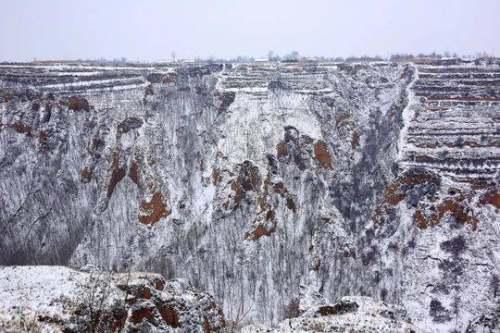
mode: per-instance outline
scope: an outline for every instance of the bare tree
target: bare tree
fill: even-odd
[[[6,321],[0,321],[0,332],[9,333],[16,333],[20,332],[29,333],[42,333],[42,327],[41,327],[36,314],[29,314],[25,313],[18,309],[17,315],[13,319]]]
[[[242,300],[237,308],[236,315],[235,313],[234,319],[230,320],[227,321],[226,327],[225,329],[226,333],[234,333],[238,332],[241,328],[242,324],[244,320],[248,315],[251,311],[253,307],[253,302],[248,309],[245,308],[245,304]]]
[[[128,287],[130,276],[128,271],[125,288],[125,295],[123,300],[115,299],[113,304],[110,304],[112,291],[112,272],[91,272],[87,283],[82,286],[84,291],[81,304],[75,313],[77,324],[90,333],[106,332],[111,331],[111,327],[114,322],[126,316],[126,308],[128,293]]]

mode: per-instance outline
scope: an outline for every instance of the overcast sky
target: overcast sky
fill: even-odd
[[[460,54],[474,54],[481,51],[500,55],[500,0],[264,0],[40,0],[1,0],[0,23],[0,60],[64,59],[91,58],[114,58],[125,57],[132,60],[153,60],[170,59],[172,52],[176,52],[178,58],[206,57],[266,56],[270,49],[281,55],[295,50],[304,55],[340,56],[363,55],[383,55],[404,52],[456,52]]]

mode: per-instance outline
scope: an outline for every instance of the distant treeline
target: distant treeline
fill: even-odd
[[[472,55],[461,55],[449,52],[439,53],[434,52],[429,54],[423,53],[416,54],[404,53],[393,54],[387,57],[377,56],[369,56],[365,55],[361,56],[339,57],[309,56],[301,56],[298,51],[293,51],[284,55],[275,54],[273,51],[269,51],[267,57],[257,58],[250,56],[240,56],[228,59],[211,57],[207,58],[180,59],[175,57],[175,53],[168,59],[161,61],[131,61],[124,57],[112,59],[107,59],[103,58],[93,59],[57,60],[40,60],[34,59],[32,63],[42,64],[61,63],[71,64],[72,63],[85,63],[95,65],[108,65],[123,66],[127,65],[142,66],[146,66],[151,63],[163,63],[167,66],[173,63],[223,63],[227,62],[234,63],[247,63],[267,61],[284,62],[314,61],[337,62],[345,62],[349,63],[360,62],[375,62],[380,61],[403,62],[408,62],[424,60],[435,60],[456,58],[469,59],[499,59],[495,56],[482,51]],[[14,64],[17,62],[0,62],[3,64]]]
[[[345,62],[373,62],[382,61],[403,62],[407,62],[423,60],[436,60],[454,58],[471,59],[495,59],[495,56],[485,52],[481,52],[471,55],[460,55],[456,53],[445,52],[441,54],[435,52],[427,54],[423,53],[416,54],[404,53],[393,54],[387,57],[377,56],[355,56],[345,57],[301,56],[297,50],[281,56],[270,51],[266,57],[258,58],[247,56],[240,56],[229,59],[216,58],[212,57],[207,59],[197,58],[189,60],[195,62],[221,62],[244,63],[267,61],[294,62],[305,61]]]
[[[435,52],[427,54],[423,53],[416,54],[404,53],[393,54],[388,57],[377,56],[369,56],[365,55],[361,56],[339,57],[312,57],[302,56],[296,51],[291,52],[283,56],[278,55],[271,51],[268,54],[267,58],[256,59],[252,57],[241,56],[233,59],[229,59],[229,61],[236,62],[249,62],[265,60],[274,61],[291,62],[295,62],[303,60],[329,61],[338,62],[371,62],[382,61],[405,62],[426,59],[432,59],[461,58],[494,58],[496,57],[485,52],[480,52],[473,55],[460,55],[456,53],[445,52],[441,54]]]

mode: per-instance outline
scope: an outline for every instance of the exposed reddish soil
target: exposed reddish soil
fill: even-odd
[[[260,226],[257,226],[255,230],[247,234],[246,237],[247,240],[256,240],[262,237],[263,236],[269,236],[276,230],[273,228],[268,230],[268,229],[263,226],[259,225]]]
[[[133,160],[130,166],[128,175],[131,180],[137,185],[139,186],[139,177],[140,173],[139,166],[136,160]]]
[[[9,126],[12,128],[17,132],[22,134],[26,134],[28,136],[32,136],[32,133],[33,129],[29,126],[19,121]]]
[[[221,182],[222,178],[222,176],[220,170],[216,168],[214,168],[212,172],[212,183],[213,185],[217,185]]]
[[[166,207],[165,201],[163,196],[159,191],[153,194],[151,201],[142,201],[140,205],[140,211],[138,219],[140,223],[148,225],[152,225],[159,221],[162,218],[167,217],[171,213],[167,206]]]
[[[179,317],[176,311],[173,307],[166,305],[167,306],[163,306],[160,310],[160,314],[164,321],[170,326],[174,328],[176,328],[180,326],[179,319]]]
[[[87,111],[87,113],[90,109],[90,106],[88,101],[85,98],[77,96],[73,96],[68,99],[68,107],[70,110],[77,111]]]
[[[144,307],[145,308],[140,308],[133,310],[130,316],[130,321],[133,323],[137,324],[141,322],[145,319],[148,321],[152,321],[154,318],[154,308]]]
[[[463,198],[458,198],[449,198],[441,202],[437,207],[436,212],[432,213],[432,215],[428,217],[420,210],[417,210],[415,214],[415,219],[416,223],[419,228],[424,229],[430,226],[436,225],[440,223],[442,218],[449,213],[458,223],[465,224],[470,224],[475,231],[479,222],[477,218],[469,211],[461,201]]]
[[[112,172],[110,180],[108,185],[107,196],[110,199],[112,195],[117,184],[124,178],[126,174],[126,169],[122,166],[120,166],[120,162],[119,161],[120,157],[118,152],[113,153],[111,169]]]
[[[286,143],[284,142],[279,142],[276,147],[277,153],[277,158],[281,158],[284,157],[288,155],[288,148]]]
[[[92,175],[92,171],[89,167],[85,167],[81,170],[80,175],[80,180],[82,183],[86,183],[90,182]]]
[[[319,140],[321,141],[317,141],[314,145],[314,154],[316,159],[320,164],[321,167],[327,169],[332,169],[332,167],[331,156],[328,150],[327,144],[323,141]]]
[[[488,204],[492,205],[498,209],[500,209],[500,191],[497,189],[493,188],[489,190],[481,197],[480,202],[482,205]]]

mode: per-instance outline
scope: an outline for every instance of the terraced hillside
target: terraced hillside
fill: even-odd
[[[488,66],[479,61],[470,63],[458,61],[435,61],[429,63],[423,62],[417,65],[418,78],[412,88],[416,105],[408,122],[402,159],[405,166],[411,167],[420,166],[449,176],[458,182],[486,182],[495,178],[499,169],[500,157],[498,148],[500,147],[500,67],[498,61]]]
[[[312,315],[308,308],[333,304],[343,296],[352,296],[366,306],[367,317],[377,308],[377,326],[413,327],[422,332],[472,331],[487,327],[498,329],[500,265],[499,123],[500,107],[500,62],[493,59],[468,61],[453,59],[412,63],[255,62],[246,64],[180,63],[105,65],[80,62],[0,64],[0,264],[58,264],[80,268],[92,266],[120,271],[136,270],[162,273],[167,278],[186,278],[197,288],[212,294],[231,320],[246,312],[246,319],[275,324],[290,315],[289,308],[298,308],[296,315]],[[402,323],[387,323],[385,307],[376,302],[394,303]],[[296,327],[312,324],[307,317],[289,322]]]

